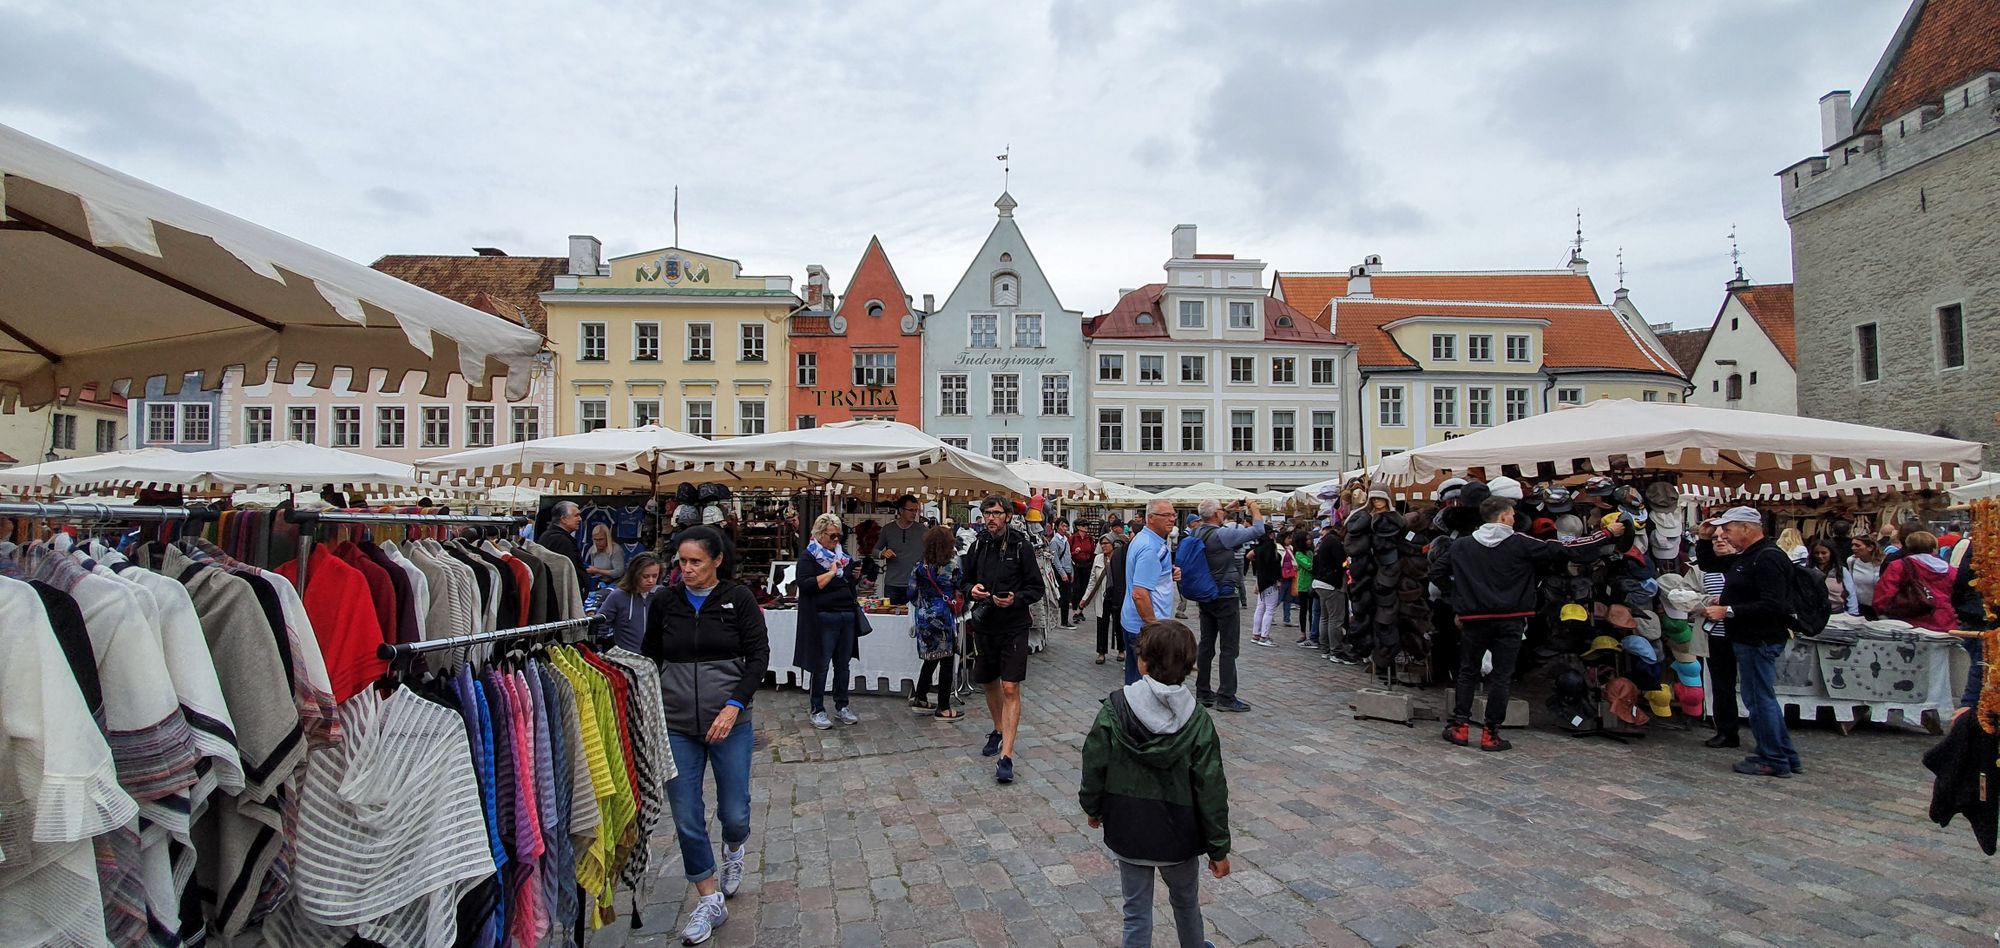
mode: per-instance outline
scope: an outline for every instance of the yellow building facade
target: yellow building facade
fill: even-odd
[[[803,303],[793,291],[791,276],[746,275],[736,260],[671,247],[602,260],[600,242],[595,237],[571,237],[569,267],[540,298],[548,313],[548,335],[556,356],[556,434],[571,434],[602,428],[661,424],[704,437],[727,437],[781,430],[787,426],[788,319]]]

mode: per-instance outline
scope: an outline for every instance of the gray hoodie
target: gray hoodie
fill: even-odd
[[[1196,706],[1194,695],[1185,685],[1164,685],[1149,677],[1142,677],[1137,681],[1126,685],[1123,690],[1131,710],[1140,723],[1153,734],[1162,735],[1178,733],[1192,716]]]

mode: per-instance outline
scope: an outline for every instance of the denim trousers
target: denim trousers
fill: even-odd
[[[1150,948],[1153,944],[1153,899],[1156,873],[1166,882],[1169,902],[1174,915],[1179,945],[1183,948],[1202,948],[1205,938],[1199,899],[1199,857],[1166,866],[1141,865],[1118,860],[1124,904],[1123,948]]]
[[[1319,643],[1322,652],[1330,654],[1338,649],[1344,636],[1347,620],[1346,594],[1344,589],[1314,588],[1318,601],[1318,610],[1320,630]]]
[[[724,848],[741,846],[750,836],[750,774],[753,746],[753,731],[750,712],[744,710],[727,738],[711,745],[702,737],[668,731],[669,747],[678,773],[666,788],[687,881],[694,883],[710,878],[716,870],[716,858],[712,848],[703,793],[705,774],[712,766]]]
[[[1240,651],[1241,611],[1237,604],[1225,596],[1211,602],[1197,604],[1200,616],[1197,686],[1198,696],[1214,695],[1225,701],[1237,697],[1237,658]],[[1210,691],[1211,677],[1219,651],[1220,669],[1214,675],[1216,689]]]
[[[832,613],[820,612],[815,617],[820,649],[817,666],[812,671],[810,687],[810,709],[814,714],[825,710],[824,700],[827,689],[829,664],[832,671],[832,683],[836,709],[848,707],[851,682],[850,667],[855,647],[855,616],[850,610]]]
[[[1785,643],[1751,645],[1733,642],[1741,695],[1757,745],[1754,758],[1775,768],[1794,769],[1800,766],[1800,758],[1792,743],[1781,706],[1775,694],[1776,662],[1786,647]]]
[[[1281,624],[1290,625],[1292,620],[1292,610],[1295,598],[1290,580],[1282,580],[1279,589],[1283,615]]]
[[[1125,656],[1124,665],[1124,683],[1128,685],[1135,683],[1142,677],[1139,673],[1137,666],[1136,641],[1138,637],[1136,633],[1126,632],[1121,629],[1119,633],[1123,638],[1124,643],[1123,647]]]

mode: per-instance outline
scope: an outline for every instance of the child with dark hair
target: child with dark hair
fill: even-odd
[[[1120,868],[1125,918],[1123,945],[1151,946],[1154,875],[1165,878],[1181,947],[1200,948],[1205,945],[1198,890],[1199,856],[1208,855],[1212,874],[1218,879],[1230,874],[1227,790],[1218,737],[1211,718],[1184,683],[1196,664],[1197,641],[1192,629],[1175,620],[1155,620],[1144,625],[1134,647],[1141,679],[1109,695],[1085,741],[1079,802],[1093,828],[1101,827]]]

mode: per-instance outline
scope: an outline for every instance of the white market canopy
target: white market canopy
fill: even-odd
[[[1015,496],[1028,495],[1029,484],[995,459],[951,446],[907,424],[867,419],[704,443],[678,455],[701,476],[688,479],[711,480],[734,487],[815,488],[870,492],[879,496],[907,492],[931,497],[972,496],[994,492]]]
[[[1427,484],[1450,472],[1482,470],[1490,476],[1514,466],[1528,479],[1541,479],[1548,464],[1558,478],[1588,471],[1609,473],[1620,463],[1634,470],[1672,470],[1722,486],[1755,488],[1836,470],[1885,472],[1886,476],[1934,481],[1966,479],[1977,476],[1984,446],[1976,443],[1827,420],[1672,403],[1602,400],[1586,406],[1542,414],[1392,456],[1379,463],[1377,481],[1394,487]]]
[[[635,428],[603,428],[588,432],[475,449],[420,460],[414,465],[421,475],[446,483],[533,486],[567,484],[600,487],[615,490],[656,490],[661,484],[672,486],[683,480],[714,479],[679,475],[687,465],[682,456],[690,449],[712,447],[714,443],[669,427],[651,425]]]
[[[1956,503],[1969,503],[1976,500],[2000,497],[2000,473],[1994,473],[1951,489],[1952,500]]]
[[[1125,484],[1109,481],[1103,481],[1103,501],[1107,506],[1122,507],[1142,505],[1155,498],[1153,494]]]
[[[356,453],[294,441],[274,441],[196,452],[147,449],[98,455],[0,471],[0,486],[27,492],[100,488],[153,488],[200,492],[289,486],[313,491],[328,483],[345,490],[375,491],[416,487],[418,482],[410,465],[386,461]]]
[[[1200,482],[1157,493],[1154,498],[1167,500],[1178,506],[1185,506],[1197,504],[1202,501],[1211,499],[1226,503],[1230,501],[1254,499],[1257,495],[1249,492],[1212,482]]]
[[[150,377],[164,377],[168,393],[178,391],[185,373],[202,372],[204,386],[217,387],[229,366],[242,366],[246,385],[264,384],[275,360],[277,382],[291,383],[300,364],[311,365],[310,385],[330,389],[335,368],[351,369],[349,388],[360,391],[379,368],[393,391],[410,371],[425,373],[424,395],[445,397],[450,374],[462,374],[478,399],[489,398],[492,379],[504,378],[509,399],[526,396],[542,336],[511,321],[455,302],[380,272],[126,175],[0,124],[0,307],[0,400],[38,407],[92,388],[102,396],[126,382],[137,395]]]
[[[1025,459],[1005,465],[1011,472],[1027,483],[1031,490],[1050,496],[1088,499],[1103,496],[1107,482],[1037,459]]]

